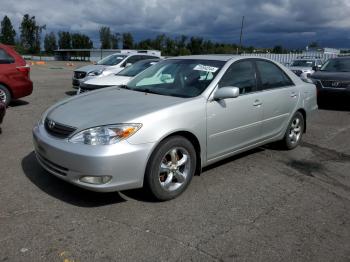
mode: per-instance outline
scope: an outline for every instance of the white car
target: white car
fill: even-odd
[[[139,61],[149,59],[159,59],[160,57],[156,55],[143,53],[136,53],[128,54],[116,53],[102,59],[94,65],[90,65],[84,66],[75,70],[73,74],[72,84],[74,88],[78,89],[81,83],[93,78],[98,78],[118,73],[125,68]]]
[[[303,80],[307,82],[310,82],[309,77],[315,72],[314,67],[320,68],[322,64],[322,60],[321,59],[313,58],[306,58],[303,57],[298,59],[294,60],[290,66],[290,70],[293,72]]]
[[[77,93],[78,94],[93,90],[111,86],[126,85],[133,77],[160,61],[160,59],[148,59],[139,61],[134,64],[129,66],[118,73],[109,75],[104,77],[93,78],[85,82],[81,83]]]

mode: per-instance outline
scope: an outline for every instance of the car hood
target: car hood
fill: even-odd
[[[113,75],[103,76],[105,77],[94,78],[84,82],[85,84],[92,85],[110,86],[117,85],[124,85],[128,83],[132,77],[115,75],[116,74],[111,74]]]
[[[88,65],[81,67],[75,70],[75,71],[84,72],[88,73],[96,70],[100,70],[103,69],[108,68],[108,66],[102,65]]]
[[[152,94],[123,89],[116,87],[111,87],[100,90],[89,92],[60,102],[48,110],[45,116],[52,120],[62,124],[78,128],[78,130],[103,125],[121,123],[129,123],[135,119],[143,116],[166,108],[180,103],[188,101],[188,99],[175,97]]]
[[[313,74],[312,75],[311,77],[315,79],[322,80],[343,80],[350,81],[350,72],[330,72],[318,71]]]
[[[289,70],[297,70],[306,71],[310,71],[313,69],[310,67],[303,67],[293,66],[289,68],[291,69]]]

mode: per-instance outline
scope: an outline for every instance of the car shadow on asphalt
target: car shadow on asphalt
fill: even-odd
[[[71,90],[73,91],[66,91],[65,94],[69,96],[73,96],[77,94],[77,91],[75,90]]]
[[[121,203],[127,201],[118,192],[106,193],[99,193],[86,190],[70,184],[52,175],[42,168],[36,159],[34,151],[29,154],[23,158],[21,163],[23,171],[28,179],[39,188],[46,193],[60,200],[73,205],[81,207],[95,207],[114,204]]]
[[[13,100],[9,105],[9,107],[15,107],[24,106],[29,104],[29,102],[22,100]]]
[[[318,105],[319,109],[335,111],[350,111],[350,106],[349,102],[345,100],[345,98],[341,99],[343,100],[331,99],[327,100],[329,101],[318,101]]]
[[[219,161],[210,165],[207,166],[202,169],[202,174],[203,174],[208,171],[210,171],[210,170],[224,165],[230,162],[232,162],[239,159],[244,158],[250,155],[265,151],[267,149],[264,147],[258,147],[253,149],[252,149],[230,157]]]

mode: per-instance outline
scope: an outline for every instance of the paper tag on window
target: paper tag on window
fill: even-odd
[[[208,72],[215,73],[218,69],[219,68],[205,65],[198,64],[200,65],[195,66],[193,69],[193,70],[202,71]]]

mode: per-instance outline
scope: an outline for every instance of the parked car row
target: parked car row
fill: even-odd
[[[115,74],[111,74],[103,77],[96,77],[81,83],[80,84],[77,93],[78,94],[106,87],[120,85],[124,85],[128,83],[132,78],[146,69],[160,61],[159,57],[158,59],[148,59],[139,61],[133,64],[126,67],[126,68]]]
[[[304,57],[293,61],[292,65],[290,68],[296,75],[300,77],[303,81],[315,84],[317,88],[318,92],[318,104],[322,103],[334,97],[335,98],[340,99],[346,102],[350,100],[350,57],[338,57],[329,59],[324,63],[318,58]]]
[[[317,59],[297,59],[290,70],[277,62],[263,58],[228,55],[206,55],[177,57],[161,60],[158,56],[143,54],[114,54],[103,59],[95,65],[85,66],[74,71],[73,82],[79,95],[63,100],[48,109],[33,129],[33,141],[37,160],[44,169],[63,180],[89,190],[107,192],[145,187],[160,201],[172,199],[184,192],[194,175],[200,173],[202,168],[233,155],[272,142],[277,142],[286,149],[293,149],[299,145],[308,121],[317,108],[317,96],[333,94],[350,95],[350,58],[333,58],[322,65]],[[5,112],[6,106],[11,100],[31,93],[33,88],[29,76],[30,69],[22,58],[10,48],[0,45],[0,92],[0,123]]]
[[[97,79],[103,79],[108,76],[112,76],[105,80],[109,83],[113,82],[113,76],[117,74],[124,69],[134,64],[139,61],[151,59],[157,59],[161,58],[153,54],[139,53],[125,54],[119,53],[115,53],[104,58],[96,63],[98,64],[84,66],[74,71],[72,83],[74,88],[79,89],[82,83],[85,83],[90,80],[95,79],[94,84],[96,81],[99,83],[103,83],[104,80],[100,81]],[[118,85],[120,80],[116,80],[114,85]],[[99,86],[103,86],[104,84],[99,84]],[[92,83],[89,84],[93,85]]]

